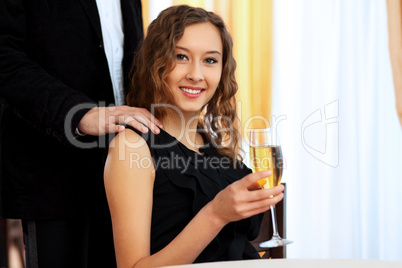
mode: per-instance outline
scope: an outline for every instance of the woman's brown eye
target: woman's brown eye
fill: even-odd
[[[187,57],[185,55],[181,54],[177,54],[176,57],[178,60],[182,61],[187,60]]]
[[[209,64],[213,64],[218,62],[218,61],[212,58],[208,58],[204,61],[207,62]]]

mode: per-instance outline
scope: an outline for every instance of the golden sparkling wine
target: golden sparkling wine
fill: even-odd
[[[258,183],[263,189],[272,188],[279,185],[281,180],[283,169],[283,161],[282,154],[280,146],[266,146],[262,147],[250,147],[250,152],[251,164],[253,172],[257,172],[265,170],[269,170],[273,173],[270,177],[258,180]]]

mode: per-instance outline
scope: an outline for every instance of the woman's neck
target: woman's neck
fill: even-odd
[[[176,113],[170,113],[161,121],[164,126],[164,130],[174,137],[190,149],[199,152],[198,148],[204,145],[204,142],[201,135],[197,131],[197,127],[199,118],[199,114],[187,115],[180,114]]]

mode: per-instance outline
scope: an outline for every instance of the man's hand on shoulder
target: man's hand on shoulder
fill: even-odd
[[[139,108],[127,106],[116,106],[112,107],[95,107],[88,111],[81,120],[78,126],[79,133],[95,136],[106,135],[104,134],[111,133],[121,132],[125,130],[125,128],[122,124],[129,125],[143,133],[147,133],[149,128],[153,133],[157,134],[161,133],[159,128],[163,128],[163,126],[149,111],[144,108]]]

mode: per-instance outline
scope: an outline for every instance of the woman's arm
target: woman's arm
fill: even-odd
[[[272,189],[251,191],[252,185],[258,180],[270,174],[264,172],[251,174],[232,184],[222,191],[196,215],[177,237],[164,248],[151,256],[150,251],[150,233],[152,209],[152,198],[154,178],[154,167],[145,165],[141,167],[141,163],[149,163],[151,156],[148,148],[144,141],[142,146],[125,146],[129,144],[138,143],[143,141],[140,136],[132,131],[126,131],[117,135],[111,144],[105,170],[105,185],[112,218],[115,247],[118,267],[156,267],[165,265],[184,264],[192,263],[227,223],[249,217],[267,210],[271,204],[275,204],[283,198],[283,186]]]
[[[109,147],[109,151],[105,166],[104,180],[107,197],[112,219],[113,232],[116,256],[117,263],[118,267],[131,267],[140,259],[150,255],[150,236],[154,175],[154,168],[152,164],[152,158],[148,147],[143,139],[136,133],[130,130],[126,130],[115,137],[112,141]],[[147,160],[148,166],[144,165]]]

